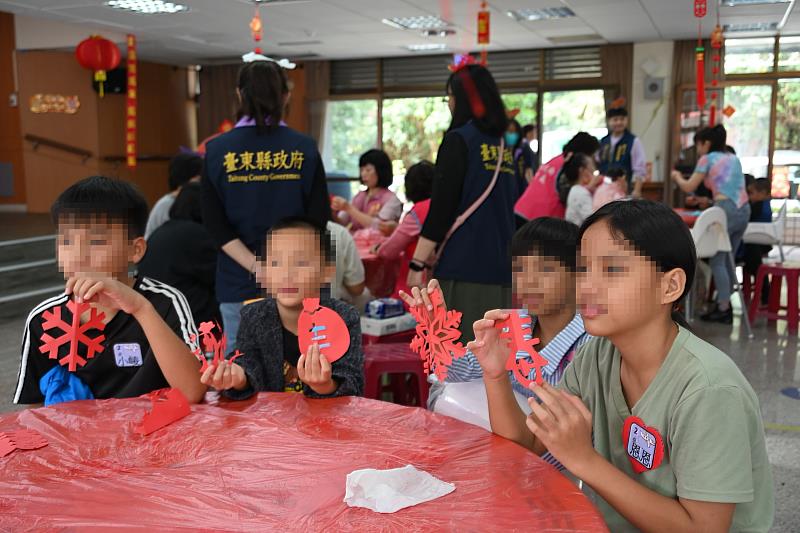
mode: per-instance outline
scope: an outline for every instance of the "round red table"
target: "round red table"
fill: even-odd
[[[41,432],[50,445],[35,451],[16,451],[0,460],[0,531],[63,529],[97,531],[121,528],[275,531],[454,531],[458,530],[607,531],[601,516],[583,494],[560,473],[520,446],[459,421],[422,410],[359,398],[312,400],[293,393],[265,393],[243,402],[214,401],[194,407],[188,416],[143,438],[131,429],[151,403],[145,398],[73,402],[0,416],[0,432],[23,427]],[[410,464],[456,486],[456,490],[443,498],[390,514],[380,514],[343,504],[346,474],[359,468],[398,468]]]

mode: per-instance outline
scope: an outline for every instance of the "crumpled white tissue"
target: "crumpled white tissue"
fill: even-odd
[[[348,474],[346,481],[346,491],[344,501],[351,507],[363,507],[379,513],[393,513],[401,509],[413,506],[439,498],[455,491],[455,485],[442,481],[428,473],[417,469],[411,465],[400,468],[385,470],[367,469],[357,470]]]

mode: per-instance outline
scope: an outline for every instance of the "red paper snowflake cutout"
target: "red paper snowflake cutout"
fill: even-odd
[[[528,387],[533,380],[540,386],[543,382],[543,372],[548,363],[546,359],[542,357],[534,347],[539,343],[539,338],[532,338],[531,318],[528,314],[520,310],[509,311],[509,318],[497,323],[496,327],[501,329],[501,337],[508,340],[510,351],[505,368],[512,372],[516,378],[523,386]],[[535,380],[528,379],[532,371],[535,371]]]
[[[195,335],[191,335],[191,341],[199,347],[192,351],[201,363],[200,374],[204,373],[210,365],[215,367],[220,363],[226,360],[226,350],[227,340],[224,333],[218,337],[214,335],[214,331],[215,327],[219,329],[213,322],[203,322],[199,325],[200,339]],[[235,350],[233,356],[228,360],[232,363],[243,354],[239,350]],[[206,356],[207,353],[213,353],[213,357],[210,364]]]
[[[461,334],[458,329],[463,314],[454,310],[447,311],[444,305],[444,298],[439,288],[430,297],[434,309],[430,313],[424,305],[411,307],[410,311],[417,323],[416,328],[416,335],[410,345],[411,349],[423,359],[425,373],[429,375],[432,371],[442,381],[446,379],[447,371],[453,360],[464,356],[466,350],[462,343],[456,341],[460,338]]]
[[[86,332],[91,329],[104,330],[105,326],[104,320],[106,316],[88,303],[79,303],[69,300],[66,305],[67,309],[72,313],[72,324],[65,322],[62,318],[62,306],[57,307],[52,311],[48,310],[43,313],[43,330],[59,329],[64,332],[61,336],[54,338],[46,332],[41,337],[42,344],[39,349],[41,353],[49,352],[49,359],[57,359],[59,348],[66,343],[70,342],[70,349],[68,354],[59,360],[60,365],[67,365],[70,372],[76,371],[78,366],[83,366],[98,353],[103,352],[104,348],[101,343],[106,339],[103,334],[95,338],[87,337]],[[85,324],[80,324],[80,316],[90,309],[90,318]],[[87,349],[85,357],[78,353],[80,344],[84,344]]]

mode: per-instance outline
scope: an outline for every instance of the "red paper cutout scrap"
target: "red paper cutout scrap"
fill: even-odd
[[[321,353],[329,363],[335,362],[346,354],[350,346],[350,335],[347,326],[339,314],[329,308],[320,305],[318,298],[308,298],[303,300],[303,309],[298,320],[298,343],[301,354],[306,354],[310,345],[317,342]]]
[[[154,391],[146,395],[150,398],[152,405],[152,411],[145,411],[141,420],[133,430],[143,435],[147,435],[185,417],[190,414],[190,409],[189,402],[179,389],[172,388]]]
[[[416,334],[410,345],[411,349],[423,359],[425,374],[434,373],[442,382],[446,379],[448,369],[454,360],[464,356],[467,349],[458,340],[462,334],[458,329],[463,313],[453,310],[446,310],[442,290],[437,288],[430,296],[431,302],[434,308],[430,313],[424,305],[410,307],[410,312],[417,322],[416,329]]]
[[[625,421],[622,434],[623,444],[634,471],[640,474],[646,471],[658,469],[662,462],[664,453],[663,439],[657,429],[646,425],[641,418],[634,416],[629,416]]]
[[[58,361],[60,365],[67,365],[70,372],[75,372],[78,366],[82,367],[98,353],[103,352],[104,348],[101,343],[106,339],[103,334],[95,338],[87,337],[86,332],[91,329],[104,330],[105,326],[104,320],[106,316],[88,303],[79,303],[69,300],[66,305],[67,309],[72,313],[72,324],[65,322],[62,318],[62,306],[57,307],[52,311],[48,310],[43,313],[43,330],[59,329],[65,333],[56,338],[45,332],[41,337],[42,344],[39,349],[41,353],[49,352],[49,359],[57,359],[59,347],[69,342],[70,348],[69,353]],[[85,324],[80,324],[80,316],[90,309],[90,318]],[[85,358],[78,353],[80,344],[84,344],[87,349]]]
[[[47,440],[39,433],[33,430],[25,429],[22,429],[13,431],[0,433],[0,457],[4,457],[16,450],[33,450],[41,448],[48,445]]]
[[[191,335],[190,340],[198,346],[192,353],[201,361],[200,374],[204,373],[210,366],[216,366],[226,360],[226,351],[227,339],[224,333],[217,338],[213,332],[215,327],[219,329],[212,321],[202,322],[199,326],[200,338],[196,335]],[[239,350],[235,350],[233,355],[228,361],[232,363],[243,354]],[[210,364],[205,355],[207,353],[213,353],[213,358]]]
[[[516,378],[523,386],[528,387],[533,380],[539,385],[543,384],[543,371],[549,362],[534,348],[539,342],[539,338],[532,338],[531,317],[524,310],[510,310],[508,318],[496,323],[495,327],[501,330],[501,338],[508,339],[510,351],[505,368],[512,372]],[[532,371],[536,372],[534,380],[528,379]]]

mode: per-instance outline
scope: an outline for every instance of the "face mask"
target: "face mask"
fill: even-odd
[[[513,132],[506,132],[505,135],[505,141],[508,146],[515,146],[517,143],[519,139],[519,133]]]

